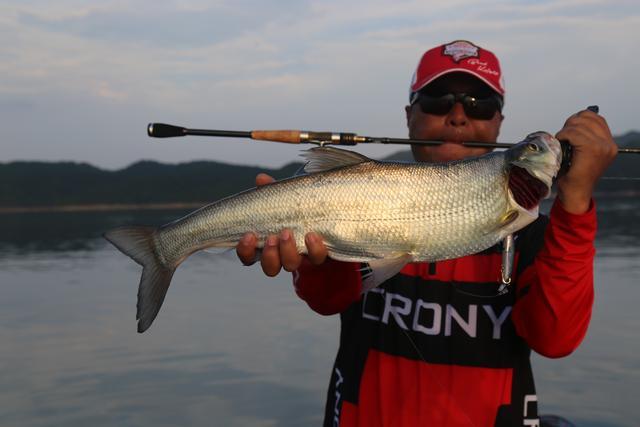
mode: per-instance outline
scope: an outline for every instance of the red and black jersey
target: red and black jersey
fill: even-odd
[[[513,284],[508,293],[497,296],[500,279],[501,261],[500,245],[477,254],[442,262],[408,264],[398,275],[362,295],[360,265],[330,261],[317,268],[305,263],[294,276],[297,294],[316,311],[323,314],[341,313],[340,346],[331,377],[325,415],[324,426],[506,426],[537,425],[537,400],[529,358],[531,349],[549,357],[561,357],[573,351],[585,336],[593,300],[593,263],[596,222],[594,205],[583,215],[570,215],[556,202],[549,217],[541,217],[516,234],[516,266]]]

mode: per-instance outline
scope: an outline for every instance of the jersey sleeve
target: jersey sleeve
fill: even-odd
[[[591,202],[589,209],[586,213],[577,215],[566,212],[556,198],[550,214],[550,218],[545,230],[542,245],[531,261],[520,273],[517,280],[517,298],[513,308],[512,319],[517,332],[535,352],[547,357],[563,357],[574,351],[585,336],[590,319],[594,297],[593,280],[594,242],[597,226],[596,222],[595,203]]]
[[[297,295],[307,303],[311,309],[322,315],[329,315],[342,312],[351,304],[359,299],[362,291],[362,282],[358,263],[340,262],[327,258],[326,262],[319,266],[314,266],[305,258],[297,271],[293,273],[293,282]]]

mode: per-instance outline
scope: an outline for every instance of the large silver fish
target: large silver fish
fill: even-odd
[[[144,227],[122,227],[105,232],[105,238],[143,267],[138,294],[137,315],[139,332],[145,331],[154,320],[162,304],[175,269],[192,253],[208,247],[234,247],[245,232],[255,232],[261,247],[269,234],[276,234],[286,227],[292,229],[299,251],[305,252],[304,235],[313,230],[323,237],[331,258],[343,261],[368,262],[373,272],[364,279],[364,289],[370,289],[395,274],[408,262],[444,260],[482,251],[537,219],[539,201],[549,194],[553,178],[558,172],[562,156],[559,141],[545,132],[536,132],[506,151],[489,153],[480,157],[440,164],[378,162],[354,152],[332,148],[315,148],[307,151],[306,175],[290,178],[234,195],[204,207],[178,220],[158,228]]]

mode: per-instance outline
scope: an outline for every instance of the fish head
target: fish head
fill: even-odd
[[[542,199],[549,196],[554,179],[557,175],[561,165],[562,153],[560,142],[553,136],[546,132],[539,131],[529,134],[525,139],[506,151],[506,156],[509,167],[509,189],[513,197],[518,204],[526,209],[531,209],[537,206]]]

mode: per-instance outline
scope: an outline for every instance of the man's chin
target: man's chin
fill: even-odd
[[[415,159],[418,161],[438,163],[455,161],[478,156],[484,154],[490,150],[481,148],[464,146],[461,142],[451,141],[445,141],[442,145],[429,147],[413,147],[412,151]]]

